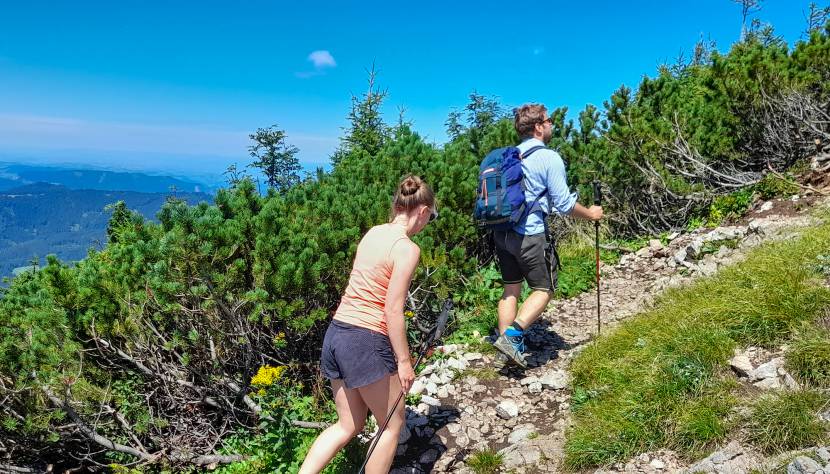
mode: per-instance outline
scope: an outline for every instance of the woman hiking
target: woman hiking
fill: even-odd
[[[409,175],[401,181],[393,199],[390,222],[370,228],[359,243],[349,281],[339,306],[325,335],[320,363],[323,376],[331,380],[338,421],[319,435],[308,452],[299,474],[319,473],[344,446],[363,429],[369,409],[378,420],[384,419],[402,390],[408,392],[415,378],[408,344],[403,309],[409,286],[420,258],[420,248],[409,239],[419,232],[437,216],[434,193],[428,185],[417,176]],[[366,474],[388,473],[397,447],[400,431],[404,424],[404,404],[399,404],[366,466]]]

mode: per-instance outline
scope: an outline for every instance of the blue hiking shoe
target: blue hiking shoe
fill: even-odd
[[[527,368],[527,364],[524,358],[523,353],[526,349],[524,342],[523,332],[510,327],[494,341],[494,347],[508,358],[508,360],[523,368]]]

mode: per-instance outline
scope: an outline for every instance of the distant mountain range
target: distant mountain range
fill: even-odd
[[[179,192],[195,192],[214,193],[216,189],[191,179],[147,174],[138,172],[118,171],[51,165],[39,166],[16,163],[0,162],[0,191],[3,191],[34,183],[45,183],[58,184],[70,189],[85,190],[131,191],[149,193],[168,193],[172,190]]]
[[[43,167],[18,164],[0,163],[0,277],[11,276],[30,264],[35,256],[42,265],[45,255],[56,254],[62,261],[71,262],[85,258],[90,247],[102,248],[106,242],[106,229],[110,214],[105,207],[122,199],[130,208],[153,220],[165,201],[172,195],[193,205],[203,201],[212,201],[212,195],[204,192],[205,188],[199,183],[182,178],[155,176],[134,172],[120,172],[66,168],[55,166]]]

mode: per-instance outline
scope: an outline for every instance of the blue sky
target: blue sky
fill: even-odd
[[[54,2],[0,0],[0,161],[66,162],[194,175],[219,175],[231,162],[246,163],[247,133],[275,123],[288,132],[288,140],[300,148],[300,160],[308,166],[327,162],[345,125],[351,95],[365,91],[368,68],[376,64],[380,86],[389,90],[385,119],[394,123],[400,106],[419,133],[438,144],[445,140],[444,122],[451,108],[462,108],[473,89],[511,106],[531,101],[554,106],[567,105],[574,113],[589,103],[600,105],[621,83],[635,88],[643,74],[654,75],[658,64],[673,61],[682,50],[688,55],[700,37],[714,40],[723,52],[740,35],[740,6],[730,0],[595,2],[393,2],[202,1],[198,2],[110,1]],[[791,45],[805,28],[809,0],[766,0],[756,17],[772,24]]]

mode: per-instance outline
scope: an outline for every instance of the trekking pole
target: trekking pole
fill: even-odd
[[[442,310],[434,326],[426,336],[422,344],[414,367],[417,367],[426,353],[431,347],[436,342],[441,338],[445,329],[450,310],[452,309],[453,304],[451,299],[447,299],[444,303]],[[359,471],[360,474],[364,474],[366,465],[372,454],[383,432],[386,428],[398,405],[401,401],[406,393],[402,390],[392,408],[371,443],[365,459]]]
[[[597,335],[599,336],[601,329],[600,297],[600,269],[599,236],[599,230],[600,226],[599,221],[594,221],[595,229],[595,249],[596,271],[597,304]],[[601,206],[602,194],[599,180],[593,182],[594,205]]]

